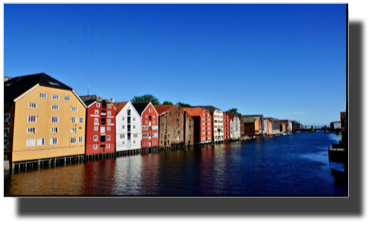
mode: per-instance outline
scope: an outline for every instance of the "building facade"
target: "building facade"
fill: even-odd
[[[133,106],[136,110],[140,116],[142,121],[141,120],[142,129],[141,136],[142,134],[141,146],[142,150],[147,149],[149,149],[147,151],[152,148],[158,148],[159,146],[159,125],[158,114],[155,108],[151,102],[147,102],[149,103],[132,103]]]
[[[213,106],[195,106],[193,107],[198,107],[206,109],[210,113],[212,117],[211,121],[212,135],[212,139],[214,143],[219,143],[223,142],[224,138],[224,134],[223,117],[223,112],[219,109]]]
[[[224,138],[225,142],[226,140],[230,140],[230,123],[231,121],[229,117],[228,113],[223,113],[223,124]]]
[[[245,127],[244,122],[242,119],[241,115],[238,115],[238,117],[240,121],[240,133],[241,139],[245,138],[245,132],[244,125]]]
[[[4,152],[5,160],[11,160],[11,162],[18,162],[39,159],[44,159],[80,155],[85,155],[86,106],[74,90],[61,82],[43,73],[39,74],[16,77],[4,82]]]
[[[185,138],[184,141],[186,146],[192,146],[194,143],[194,119],[186,112],[184,112],[184,124],[185,126],[184,130],[185,134]]]
[[[81,96],[82,101],[87,105],[86,126],[85,155],[90,155],[107,153],[111,153],[115,152],[115,137],[116,113],[116,109],[113,104],[112,100],[108,101],[96,95],[91,95],[89,96]]]
[[[240,120],[238,116],[232,113],[225,113],[229,116],[230,122],[230,139],[233,140],[237,140],[241,138],[240,128],[241,128]]]
[[[244,122],[244,124],[248,123],[252,123],[254,119],[255,120],[257,121],[257,124],[255,128],[255,134],[258,135],[262,135],[263,133],[263,122],[264,118],[263,115],[243,115],[241,116]],[[253,120],[248,120],[251,119]]]
[[[212,119],[211,115],[208,110],[198,107],[195,107],[191,108],[182,108],[183,110],[191,116],[194,122],[194,143],[211,143],[212,141]]]
[[[116,152],[130,151],[141,150],[142,132],[142,120],[140,115],[134,107],[131,102],[128,101],[124,102],[114,103],[116,110],[116,133],[115,131],[116,139]]]

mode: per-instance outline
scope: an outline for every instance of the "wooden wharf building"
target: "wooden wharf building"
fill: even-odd
[[[237,140],[241,138],[241,132],[240,134],[241,125],[240,120],[238,116],[232,113],[224,113],[228,115],[230,122],[230,140]]]
[[[263,115],[242,115],[242,118],[244,122],[245,126],[245,132],[250,131],[252,127],[251,125],[254,123],[255,132],[254,135],[262,135],[263,133],[263,123],[264,119]],[[250,135],[253,133],[249,132],[249,136]],[[250,129],[246,129],[247,126]]]
[[[87,96],[81,96],[82,101],[87,105],[86,126],[86,134],[85,151],[86,157],[91,158],[95,155],[101,154],[103,158],[104,156],[113,157],[115,153],[115,145],[116,109],[113,104],[113,100],[108,101],[96,95],[89,95]]]
[[[159,132],[159,128],[158,124],[159,124],[158,114],[155,108],[151,102],[146,103],[131,103],[141,117],[141,149],[143,153],[158,152],[159,142],[158,134]]]
[[[160,148],[167,150],[168,149],[174,149],[183,148],[194,144],[194,121],[190,115],[183,110],[180,106],[176,105],[158,105],[154,106],[156,110],[159,115],[159,144]]]
[[[131,155],[141,153],[142,129],[142,120],[140,115],[134,107],[131,102],[128,101],[124,102],[114,103],[116,110],[116,146],[115,150],[116,152],[116,156]]]
[[[224,141],[229,141],[230,139],[230,127],[231,119],[229,118],[229,114],[227,113],[223,113],[223,119],[224,135]]]
[[[198,107],[195,107],[191,108],[181,108],[192,117],[194,124],[194,144],[204,144],[211,143],[212,141],[212,132],[211,134],[212,126],[211,119],[212,119],[211,115],[208,110]]]
[[[86,106],[73,89],[59,81],[43,73],[16,77],[4,82],[4,157],[10,167],[31,166],[55,163],[59,160],[65,161],[75,159],[83,159],[85,152]]]
[[[211,130],[212,135],[212,139],[213,143],[223,143],[224,139],[224,135],[223,116],[223,112],[219,109],[213,106],[195,106],[193,107],[198,107],[206,109],[211,115],[211,126],[212,132]]]

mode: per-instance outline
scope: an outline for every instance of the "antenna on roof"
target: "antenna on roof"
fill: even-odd
[[[88,97],[89,95],[89,83],[88,85]]]

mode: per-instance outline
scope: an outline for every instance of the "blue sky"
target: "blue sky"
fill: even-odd
[[[339,119],[339,111],[345,111],[346,87],[346,4],[312,5],[277,4],[201,5],[154,5],[112,4],[86,5],[4,4],[4,75],[13,77],[43,72],[70,86],[80,95],[86,95],[88,86],[91,94],[96,94],[104,98],[125,101],[146,94],[152,94],[161,101],[184,102],[193,105],[213,105],[224,111],[236,107],[241,114],[262,114],[269,117],[300,120],[304,124],[324,125]]]

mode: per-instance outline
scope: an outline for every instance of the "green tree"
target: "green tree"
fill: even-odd
[[[145,94],[147,95],[139,96],[140,97],[134,96],[134,97],[131,101],[131,103],[145,103],[150,102],[154,105],[160,105],[160,103],[158,99],[152,95],[148,94]]]
[[[173,105],[173,103],[168,101],[164,101],[162,105]]]
[[[191,107],[191,105],[185,103],[179,102],[176,104],[179,105],[181,107]]]
[[[236,115],[242,115],[239,113],[238,112],[237,108],[232,108],[227,111],[224,112],[228,113],[232,113]]]

